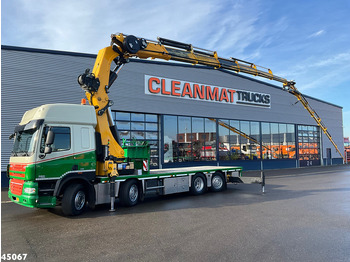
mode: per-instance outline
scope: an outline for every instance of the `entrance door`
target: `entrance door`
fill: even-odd
[[[326,165],[332,165],[332,161],[331,148],[326,148],[327,159],[326,160]]]

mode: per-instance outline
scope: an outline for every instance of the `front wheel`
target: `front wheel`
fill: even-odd
[[[121,188],[120,195],[119,197],[122,205],[125,206],[133,206],[137,204],[139,199],[139,196],[140,194],[138,185],[137,180],[127,180],[127,181],[123,183]]]
[[[84,186],[81,184],[73,184],[68,186],[64,192],[62,200],[62,209],[63,213],[67,216],[74,216],[82,214],[84,210],[86,203],[86,192]]]

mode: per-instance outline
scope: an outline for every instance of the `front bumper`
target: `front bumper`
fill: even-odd
[[[24,206],[32,208],[51,208],[56,206],[56,197],[50,196],[38,196],[38,186],[36,182],[28,181],[21,181],[17,179],[10,179],[10,185],[8,193],[8,196],[12,202]],[[26,193],[25,188],[35,188],[35,193]]]
[[[8,195],[8,196],[12,202],[28,207],[33,208],[37,207],[38,200],[38,196],[36,195],[28,195],[24,194],[20,195],[13,194],[9,188]]]

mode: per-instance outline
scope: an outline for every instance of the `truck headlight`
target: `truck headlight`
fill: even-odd
[[[36,192],[36,188],[24,188],[24,192],[28,194],[32,194]]]

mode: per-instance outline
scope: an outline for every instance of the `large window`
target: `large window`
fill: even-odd
[[[159,143],[158,120],[158,116],[153,114],[134,113],[120,112],[112,112],[115,123],[119,132],[119,135],[121,140],[125,139],[127,141],[137,140],[138,141],[147,141],[150,145],[151,152],[151,156],[150,163],[151,167],[158,167],[159,159]]]
[[[205,133],[204,148],[202,151],[205,155],[201,158],[208,161],[216,160],[216,135],[217,137],[216,130],[216,120],[212,119],[205,118],[204,125],[205,123]]]
[[[251,141],[253,140],[250,141],[251,152],[250,157],[253,159],[259,159],[261,158],[260,145],[261,141],[260,140],[260,123],[258,122],[250,122],[250,137],[251,137],[255,140]],[[257,141],[258,143],[254,142]]]
[[[222,120],[219,122],[219,138],[218,136],[219,144],[219,160],[230,160],[231,153],[230,146],[230,129],[224,126],[230,125],[229,124],[229,120]]]
[[[260,158],[260,129],[259,122],[244,121],[230,120],[226,120],[218,119],[219,129],[219,154],[220,160],[236,160],[238,159],[243,160],[256,159]]]
[[[271,146],[271,137],[270,123],[261,123],[262,129],[262,155],[263,159],[272,159]]]
[[[281,158],[280,143],[279,128],[279,124],[277,123],[270,123],[271,137],[271,150],[272,158],[275,159]]]
[[[296,158],[296,144],[295,137],[296,139],[295,132],[295,125],[291,124],[287,124],[286,140],[287,140],[286,154],[287,158]]]
[[[299,155],[299,159],[302,160],[319,160],[320,158],[320,135],[319,128],[315,126],[310,126],[298,125],[298,137]]]
[[[178,160],[181,162],[187,161],[191,161],[193,160],[192,155],[192,137],[191,128],[192,124],[191,121],[191,117],[178,117],[178,133],[177,137],[178,149]]]
[[[205,159],[205,151],[204,149],[205,145],[205,141],[204,122],[204,118],[200,118],[194,117],[192,119],[192,124],[193,144],[193,160],[195,161],[199,161],[203,159]]]
[[[171,116],[165,115],[163,119],[164,123],[164,163],[194,161],[211,161],[216,160],[216,156],[217,152],[216,147],[216,120],[207,118],[178,116]]]
[[[241,137],[238,132],[240,129],[240,125],[239,121],[235,120],[229,120],[229,124],[230,134],[229,139],[230,137],[230,160],[242,159],[241,152]]]
[[[174,162],[197,161],[216,161],[218,156],[220,161],[231,160],[243,160],[270,159],[294,159],[296,154],[295,145],[295,133],[293,124],[271,123],[262,123],[254,121],[245,121],[222,119],[216,119],[195,117],[173,116],[164,115],[164,163]]]
[[[178,158],[178,151],[177,140],[178,132],[177,117],[175,116],[170,116],[166,115],[163,117],[164,133],[164,163],[168,163],[177,162]]]
[[[296,153],[295,146],[295,133],[293,124],[269,123],[265,123],[261,123],[262,129],[262,155],[263,159],[291,159],[295,158]]]

